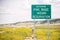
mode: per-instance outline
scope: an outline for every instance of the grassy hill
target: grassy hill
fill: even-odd
[[[32,21],[27,21],[25,22],[18,22],[10,24],[0,24],[0,40],[33,40],[31,39],[33,36],[33,32],[32,28],[34,27],[34,22]],[[36,21],[35,31],[34,29],[35,35],[34,33],[36,40],[48,40],[48,38],[51,40],[60,40],[60,20],[57,21],[54,19],[56,21],[52,22],[52,20],[49,21],[53,23],[50,23],[50,28],[48,30],[47,22],[44,22],[47,20],[43,21]]]

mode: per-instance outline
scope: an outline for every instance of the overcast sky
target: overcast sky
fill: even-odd
[[[52,0],[54,1],[50,0],[0,0],[0,24],[8,23],[12,23],[20,21],[28,21],[32,20],[31,17],[31,5],[34,4],[51,4],[52,6],[52,19],[59,18],[60,18],[60,1],[58,0]]]

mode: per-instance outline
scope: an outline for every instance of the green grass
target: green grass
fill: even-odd
[[[23,40],[27,37],[31,37],[32,35],[32,28],[26,28],[28,27],[24,28],[23,27],[21,28],[0,28],[0,40]],[[35,31],[35,36],[37,40],[48,40],[48,29],[46,28],[36,28]],[[60,28],[55,29],[57,28],[50,28],[49,33],[50,31],[50,37],[49,35],[50,39],[51,40],[60,40]]]

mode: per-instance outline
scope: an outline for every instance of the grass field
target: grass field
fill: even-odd
[[[22,27],[20,28],[0,28],[0,40],[25,40],[26,37],[32,37],[32,28]],[[37,40],[48,40],[48,28],[46,27],[47,28],[42,27],[41,29],[38,25],[38,27],[36,27],[35,32],[35,36]],[[49,31],[50,35],[49,36],[50,40],[60,40],[60,26],[55,26],[57,27],[51,27]]]

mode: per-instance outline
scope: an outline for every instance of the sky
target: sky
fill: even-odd
[[[33,20],[31,17],[31,5],[34,4],[51,4],[52,6],[52,11],[51,9],[52,12],[51,13],[52,19],[60,18],[60,0],[52,0],[54,1],[50,0],[0,0],[0,24],[11,23],[17,22],[20,21],[29,21]],[[39,20],[40,20],[40,19],[39,18]]]

